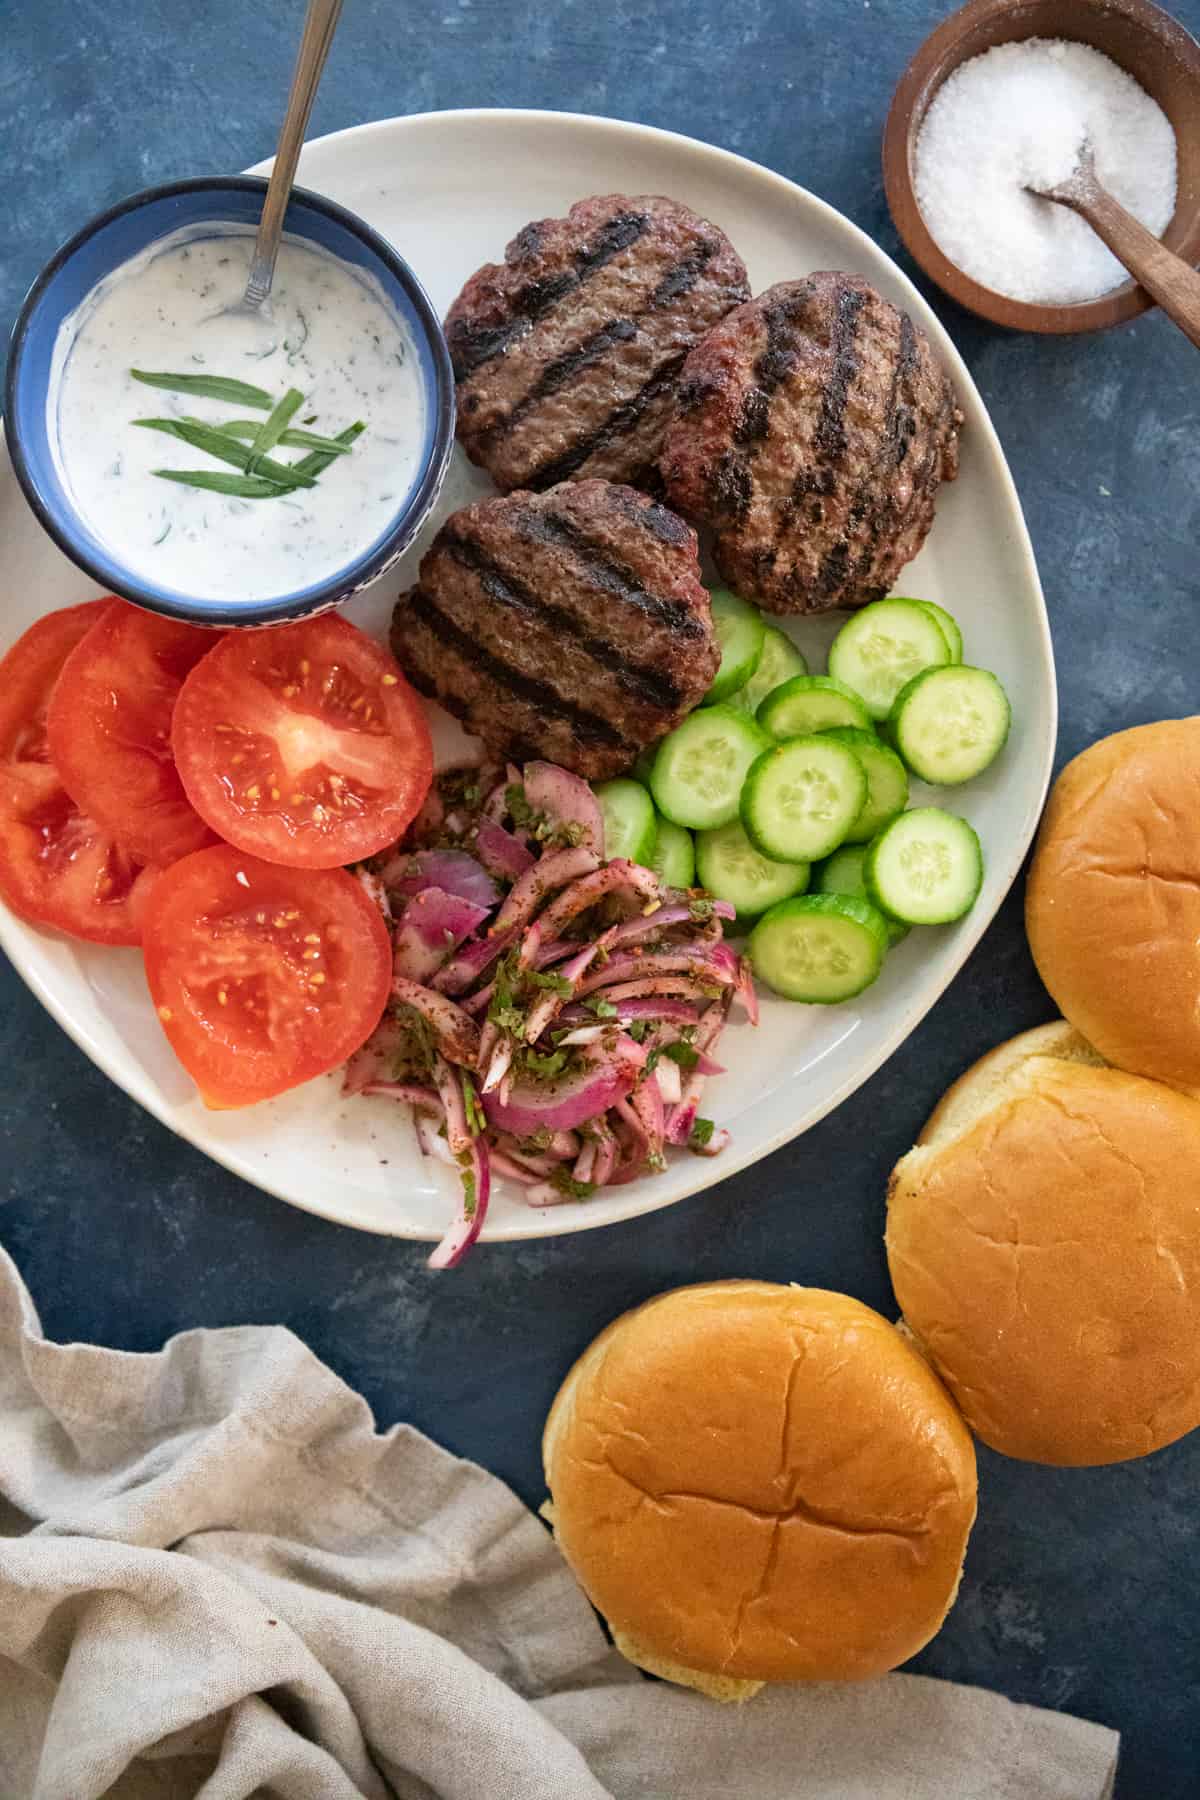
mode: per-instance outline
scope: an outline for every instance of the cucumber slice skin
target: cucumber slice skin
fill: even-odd
[[[962,664],[964,644],[962,631],[955,617],[937,603],[914,599],[912,603],[920,607],[930,615],[938,625],[949,649],[951,664]]]
[[[997,758],[1006,743],[1011,729],[1011,706],[1003,686],[992,673],[966,664],[922,672],[900,690],[887,723],[890,737],[912,773],[934,786],[958,786],[982,773]],[[965,698],[972,702],[983,734],[973,756],[967,747],[960,746],[958,756],[944,738],[949,726],[949,714],[956,697],[960,705]],[[929,741],[937,726],[939,710],[947,721],[941,744]]]
[[[824,734],[854,751],[862,763],[867,780],[867,801],[845,838],[846,843],[866,844],[907,807],[909,795],[908,773],[900,756],[873,733],[847,728],[835,728]]]
[[[877,909],[867,900],[842,894],[812,894],[779,903],[761,918],[750,935],[747,950],[755,976],[786,999],[812,1004],[837,1004],[862,992],[878,977],[888,946],[886,923]],[[829,952],[836,952],[838,967],[828,967]],[[820,967],[823,951],[828,963],[824,970]]]
[[[847,843],[821,864],[815,873],[812,885],[815,892],[841,894],[864,899],[868,898],[863,865],[867,854],[867,845]],[[909,935],[911,927],[880,910],[887,927],[889,946],[893,947]]]
[[[713,621],[721,651],[721,663],[704,703],[711,704],[730,698],[751,679],[757,669],[762,655],[766,629],[759,610],[728,590],[718,589],[709,594]]]
[[[852,750],[830,739],[828,734],[808,734],[773,745],[758,758],[747,773],[741,797],[741,819],[750,840],[763,855],[774,861],[810,862],[831,854],[844,840],[867,798],[867,779],[861,762]],[[787,806],[790,782],[820,787],[817,797],[825,811],[802,817],[798,806]]]
[[[690,832],[662,817],[657,818],[657,838],[654,853],[647,866],[653,869],[665,887],[687,890],[695,884],[696,864],[694,841]]]
[[[731,699],[753,715],[766,696],[791,678],[809,673],[807,660],[784,631],[777,627],[767,626],[764,631],[763,649],[759,663],[748,683]]]
[[[872,718],[862,698],[844,683],[829,676],[794,676],[772,691],[759,705],[756,715],[759,725],[778,740],[843,727],[872,730]]]
[[[754,848],[739,820],[696,836],[696,874],[701,885],[716,898],[726,900],[735,907],[739,923],[752,920],[780,901],[804,893],[809,886],[810,868],[807,863],[780,863],[764,857]]]
[[[830,648],[828,661],[829,673],[859,695],[873,719],[886,719],[901,688],[923,669],[947,665],[951,659],[950,647],[936,619],[917,602],[896,598],[875,602],[861,609],[842,627]]]
[[[864,872],[869,899],[888,914],[910,924],[932,925],[950,923],[964,916],[974,905],[983,882],[984,864],[979,838],[967,821],[938,807],[916,808],[903,814],[873,840],[867,851]],[[943,853],[944,875],[954,878],[940,882],[937,892],[930,889],[923,895],[900,859],[907,849],[911,866],[914,849],[920,844]]]
[[[604,826],[605,854],[608,859],[623,858],[643,866],[649,866],[654,855],[657,836],[657,819],[651,795],[641,783],[626,776],[595,785],[593,790],[600,806]]]
[[[659,744],[650,778],[651,792],[659,812],[674,824],[694,830],[710,830],[730,822],[738,816],[741,789],[749,767],[772,741],[745,712],[725,702],[693,712]],[[709,752],[710,770],[707,781],[702,767],[706,748]],[[712,757],[716,756],[721,766],[712,768]]]

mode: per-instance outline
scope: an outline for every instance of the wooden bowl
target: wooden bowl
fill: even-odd
[[[906,69],[891,103],[883,140],[883,174],[889,207],[899,235],[924,272],[963,307],[1002,327],[1042,333],[1070,333],[1097,330],[1133,319],[1154,305],[1152,299],[1132,278],[1092,301],[1060,305],[1027,303],[1003,296],[973,280],[945,256],[928,231],[918,206],[912,179],[916,142],[928,107],[941,85],[962,63],[1000,44],[1035,37],[1077,40],[1098,49],[1131,74],[1162,108],[1175,130],[1178,153],[1177,206],[1162,241],[1191,265],[1200,260],[1200,45],[1175,19],[1148,0],[970,0],[926,39]]]

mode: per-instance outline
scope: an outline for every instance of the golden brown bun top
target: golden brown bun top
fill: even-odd
[[[1103,739],[1076,758],[1062,771],[1047,805],[1027,888],[1025,925],[1039,973],[1062,1013],[1114,1066],[1200,1092],[1200,717],[1144,725]]]
[[[559,1543],[590,1597],[618,1634],[664,1664],[744,1680],[849,1679],[881,1673],[910,1657],[936,1632],[953,1598],[975,1509],[976,1477],[972,1441],[947,1394],[920,1355],[880,1315],[840,1293],[733,1280],[674,1290],[625,1315],[598,1338],[567,1377],[548,1418],[543,1448]]]
[[[892,1279],[906,1322],[955,1395],[970,1425],[988,1445],[1012,1456],[1049,1464],[1088,1466],[1137,1457],[1171,1442],[1200,1423],[1200,1103],[1160,1084],[1099,1065],[1094,1050],[1062,1022],[1015,1038],[981,1060],[946,1094],[914,1150],[896,1166],[889,1197],[887,1248]]]

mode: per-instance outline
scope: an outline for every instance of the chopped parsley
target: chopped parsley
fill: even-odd
[[[636,1042],[640,1043],[644,1041],[650,1029],[650,1021],[643,1019],[632,1021],[627,1034]]]
[[[699,1054],[691,1045],[684,1042],[678,1041],[665,1046],[664,1054],[677,1064],[681,1069],[690,1070],[695,1068],[699,1060]]]
[[[584,999],[581,1004],[598,1019],[615,1019],[618,1015],[618,1008],[601,994],[595,994]]]
[[[486,1129],[486,1120],[471,1076],[463,1069],[461,1076],[465,1112],[468,1128],[474,1137],[479,1135]]]
[[[542,1125],[526,1137],[517,1141],[521,1150],[528,1153],[536,1153],[548,1151],[553,1141],[553,1134],[548,1126]]]
[[[468,1220],[474,1219],[477,1203],[476,1177],[468,1158],[465,1154],[458,1159],[464,1198],[464,1214]]]
[[[596,1192],[595,1183],[573,1179],[564,1165],[560,1164],[555,1169],[550,1177],[551,1184],[566,1196],[576,1199],[587,1199]]]
[[[689,1137],[689,1146],[694,1149],[699,1149],[708,1145],[713,1137],[715,1126],[713,1120],[698,1116],[693,1123]]]
[[[569,1060],[569,1052],[564,1049],[557,1049],[544,1055],[530,1048],[525,1050],[523,1057],[524,1065],[533,1076],[550,1079],[562,1073]]]
[[[689,902],[689,914],[692,921],[698,923],[706,922],[712,919],[714,915],[714,902],[710,897],[700,895],[692,897]]]
[[[511,782],[505,789],[505,804],[508,815],[517,826],[529,826],[536,816],[527,799],[523,785]]]
[[[573,984],[564,976],[550,971],[542,972],[529,969],[524,972],[524,979],[535,988],[553,993],[564,998],[569,998],[573,992]]]

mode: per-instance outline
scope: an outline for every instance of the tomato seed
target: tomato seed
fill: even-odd
[[[398,685],[398,677],[390,673],[386,673],[381,677],[382,685],[389,687]]]
[[[171,1009],[165,1006],[160,1006],[157,1010],[159,1018],[164,1024],[170,1022],[173,1016]]]

